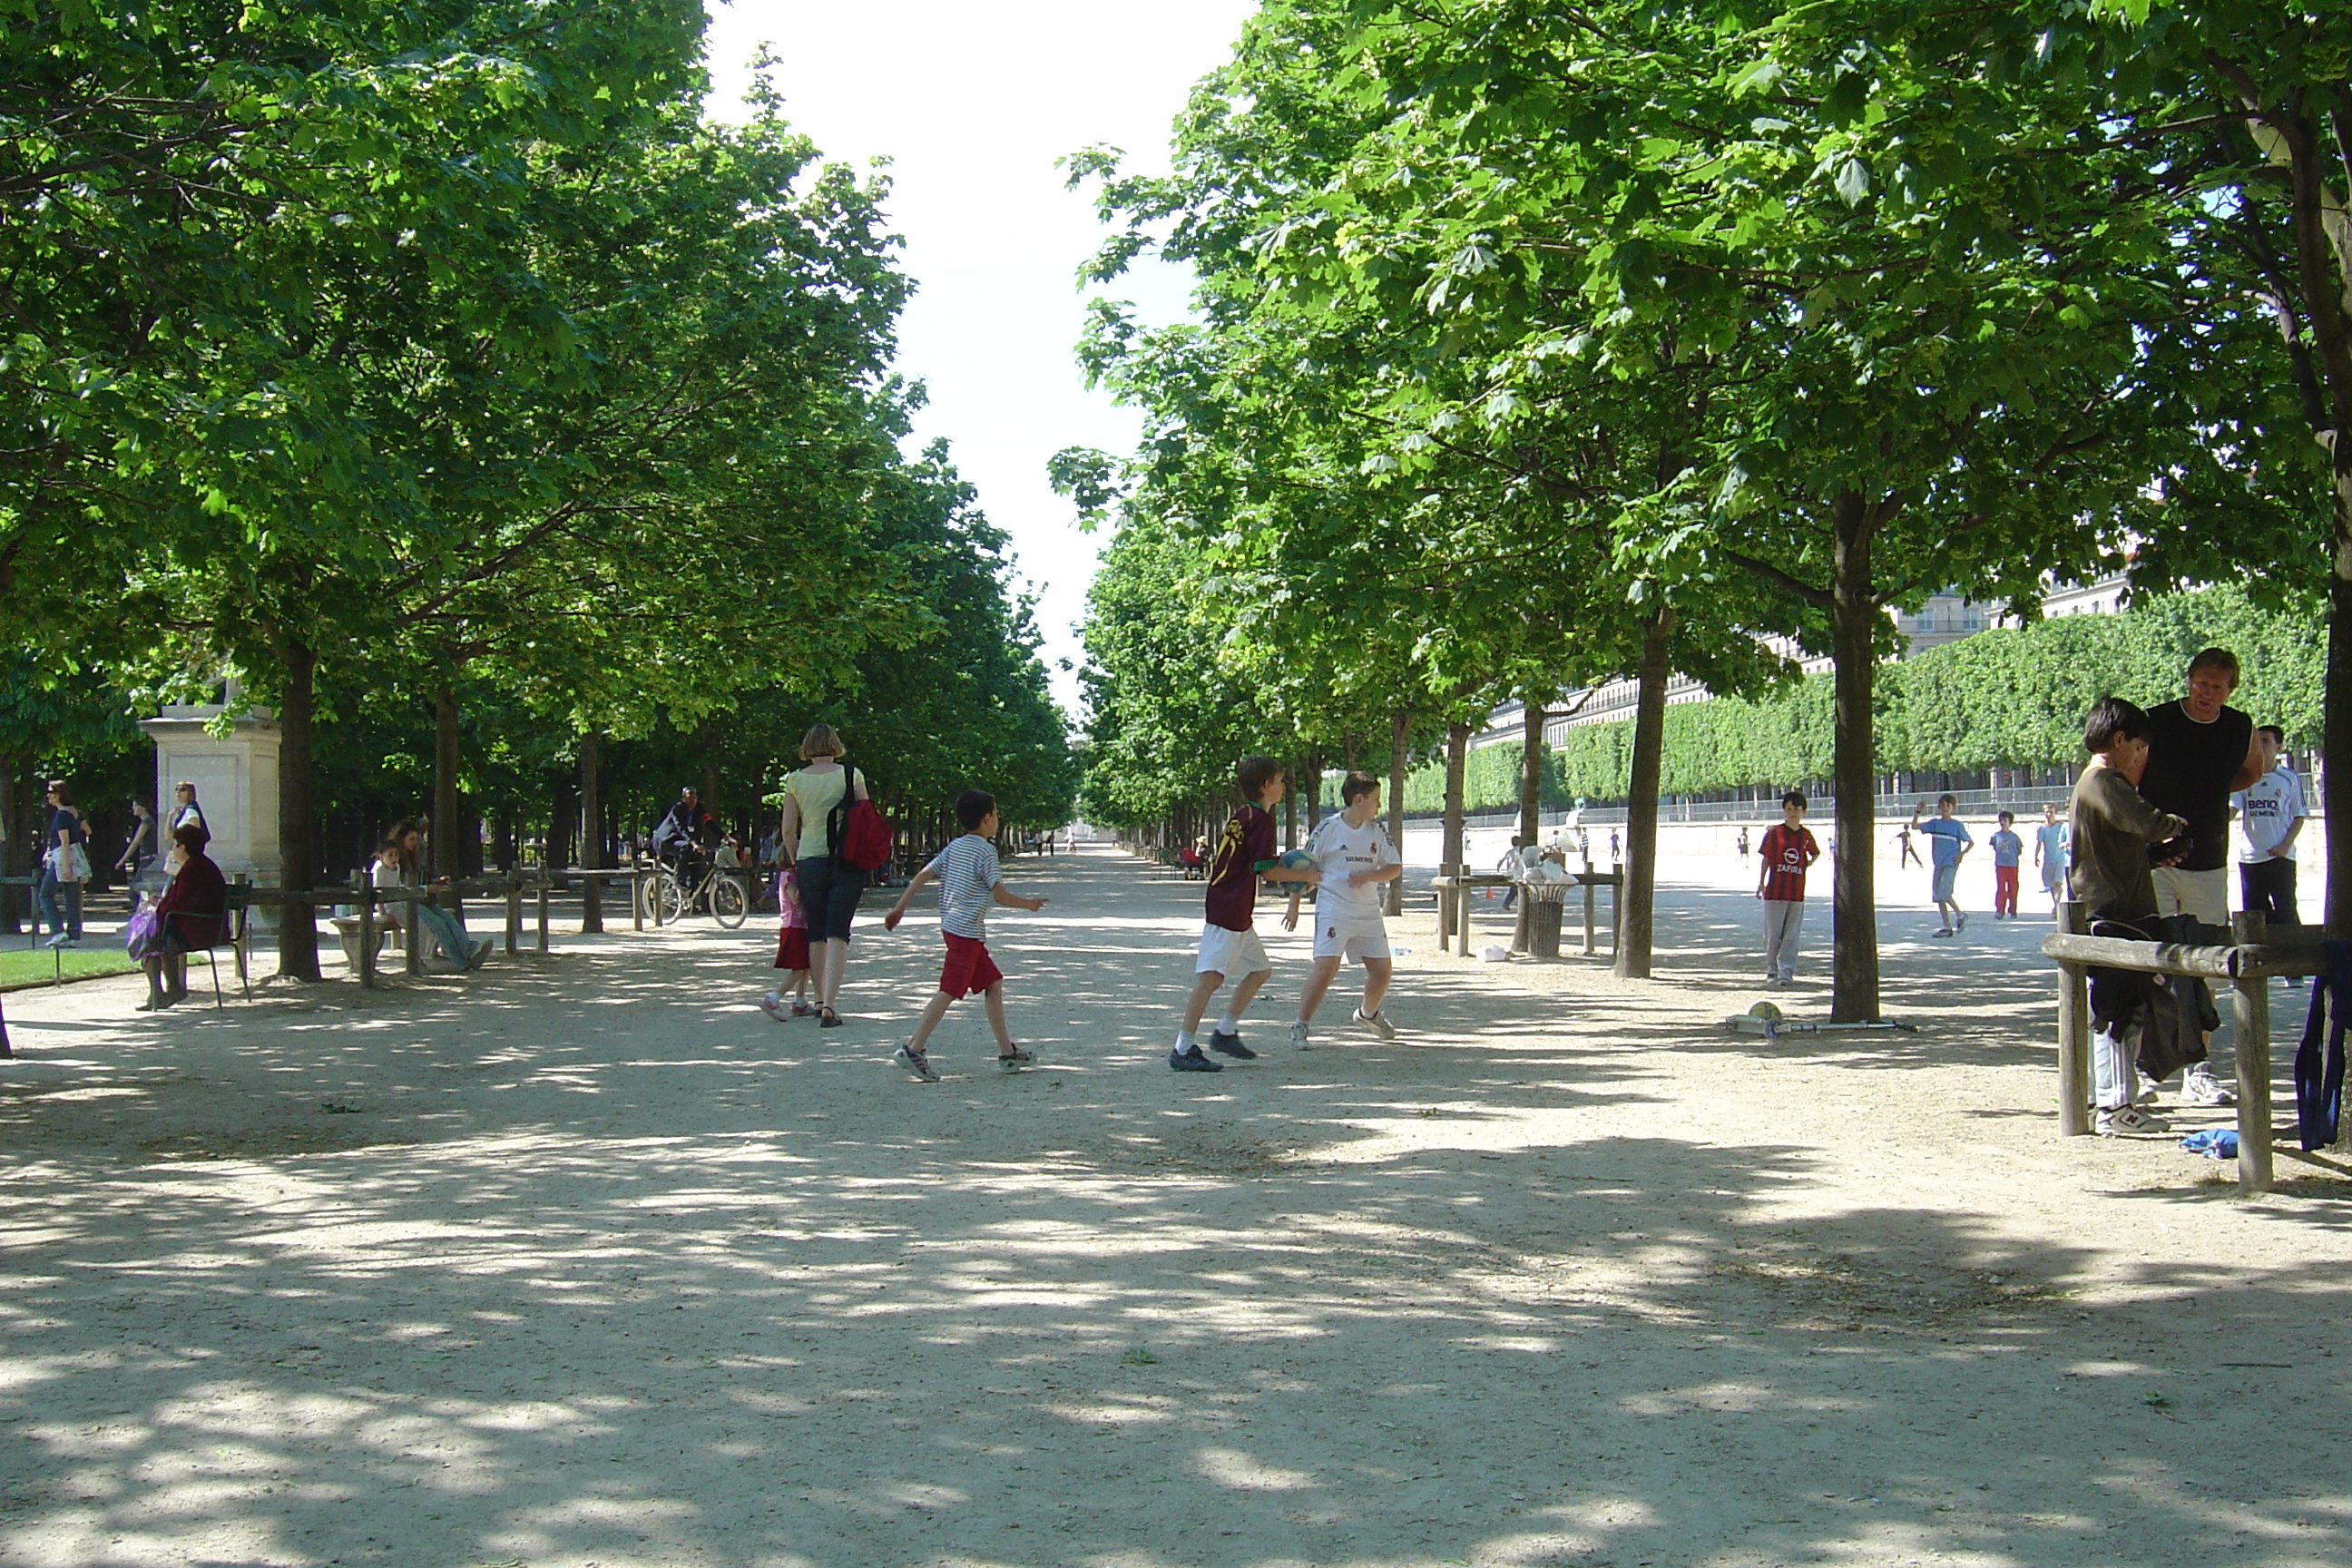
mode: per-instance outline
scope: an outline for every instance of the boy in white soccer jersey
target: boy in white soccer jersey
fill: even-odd
[[[1322,879],[1317,892],[1313,966],[1302,992],[1297,1015],[1289,1030],[1289,1042],[1295,1048],[1308,1049],[1310,1023],[1344,960],[1360,961],[1366,972],[1363,1002],[1351,1019],[1385,1041],[1397,1037],[1380,1007],[1393,973],[1378,888],[1402,876],[1403,867],[1378,818],[1381,786],[1376,779],[1360,773],[1349,774],[1341,786],[1342,812],[1319,823],[1307,846]],[[1294,893],[1283,920],[1285,930],[1296,930],[1301,895]]]
[[[935,878],[940,882],[940,921],[946,953],[938,986],[908,1044],[894,1054],[895,1062],[922,1082],[940,1081],[926,1052],[927,1041],[952,1002],[976,992],[982,995],[989,1025],[997,1041],[999,1071],[1016,1072],[1033,1061],[1033,1054],[1018,1047],[1009,1034],[1003,1008],[1001,972],[995,967],[985,943],[985,916],[989,903],[1034,911],[1045,907],[1045,898],[1016,895],[1002,883],[993,841],[1000,826],[996,803],[987,792],[968,789],[955,802],[955,816],[964,832],[908,882],[897,905],[885,916],[885,930],[896,930],[917,889]]]

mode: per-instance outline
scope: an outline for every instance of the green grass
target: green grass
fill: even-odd
[[[135,973],[139,966],[127,957],[119,941],[110,936],[102,939],[91,938],[84,947],[63,951],[62,972],[68,980],[100,975]],[[12,944],[24,939],[0,937],[0,941],[12,943],[0,951],[0,990],[17,989],[27,985],[49,984],[58,970],[51,952],[46,949],[26,950]]]

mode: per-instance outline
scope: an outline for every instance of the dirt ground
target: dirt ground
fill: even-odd
[[[763,927],[561,940],[557,954],[365,994],[340,982],[147,1018],[128,980],[5,998],[20,1060],[0,1067],[8,1181],[0,1191],[0,1418],[9,1435],[0,1564],[404,1564],[1288,1568],[1292,1565],[2317,1564],[2352,1561],[2340,1325],[2352,1294],[2352,1186],[2338,1163],[2280,1149],[2281,1191],[2256,1201],[2171,1141],[2059,1140],[2053,1128],[2050,983],[2033,921],[1936,942],[1910,913],[1885,920],[1888,1007],[1916,1033],[1764,1043],[1718,1026],[1756,998],[1752,904],[1724,864],[1669,864],[1657,982],[1621,984],[1591,961],[1483,964],[1434,955],[1426,919],[1403,922],[1393,1045],[1349,1032],[1343,981],[1310,1053],[1282,1049],[1305,945],[1271,931],[1279,971],[1245,1031],[1264,1058],[1208,1078],[1162,1067],[1198,922],[1198,888],[1112,851],[1013,867],[1054,904],[993,922],[1017,1032],[1044,1057],[1039,1071],[1000,1078],[976,1004],[954,1012],[933,1046],[947,1081],[915,1085],[886,1063],[936,973],[934,924],[860,931],[841,1031],[774,1024],[751,1007],[772,940]],[[2277,994],[2284,1072],[2302,1003]],[[1793,1014],[1826,1008],[1818,982],[1783,1001]]]

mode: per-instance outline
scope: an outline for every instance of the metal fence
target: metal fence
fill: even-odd
[[[1961,815],[1983,818],[2006,808],[2022,818],[2037,816],[2044,804],[2066,808],[2072,785],[2033,785],[2001,791],[1983,789],[1923,792],[1905,795],[1881,794],[1874,797],[1874,816],[1885,819],[1907,819],[1914,806],[1924,801],[1931,816],[1941,793],[1956,795]],[[1659,821],[1671,824],[1769,823],[1780,814],[1774,801],[1682,801],[1669,798],[1660,802]],[[1628,809],[1621,805],[1587,807],[1580,814],[1551,808],[1539,813],[1539,826],[1546,829],[1577,820],[1586,826],[1623,825],[1628,819]],[[1517,810],[1480,812],[1465,816],[1465,826],[1472,829],[1512,827],[1520,820]],[[1817,822],[1834,816],[1835,796],[1809,795],[1809,817]],[[1433,826],[1443,822],[1442,813],[1408,813],[1407,826]],[[2324,814],[2314,797],[2306,802],[2307,812],[2316,818]]]

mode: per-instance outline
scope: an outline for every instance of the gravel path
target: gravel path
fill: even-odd
[[[1624,985],[1587,963],[1481,964],[1433,955],[1425,921],[1405,924],[1392,1046],[1349,1036],[1344,980],[1312,1053],[1279,1049],[1305,948],[1289,938],[1248,1034],[1265,1058],[1208,1079],[1160,1068],[1198,922],[1198,886],[1105,850],[1010,868],[1054,904],[994,921],[1016,1034],[1043,1053],[1040,1070],[1000,1078],[976,1003],[952,1013],[933,1046],[946,1082],[914,1085],[885,1064],[936,973],[934,926],[861,930],[841,1031],[772,1024],[749,1005],[766,975],[763,930],[564,940],[557,955],[379,993],[268,985],[256,1004],[136,1018],[133,981],[7,997],[21,1060],[0,1068],[9,1180],[0,1194],[0,1418],[10,1437],[0,1564],[516,1564],[557,1568],[1538,1564],[2320,1564],[2352,1561],[2337,1320],[2352,1282],[2352,1189],[2338,1168],[2281,1151],[2281,1193],[2241,1202],[2228,1172],[2170,1146],[2056,1138],[2040,925],[1973,927],[1958,945],[1889,927],[1890,1003],[1919,1033],[1766,1045],[1717,1026],[1759,994],[1738,868],[1673,865],[1657,982]]]

